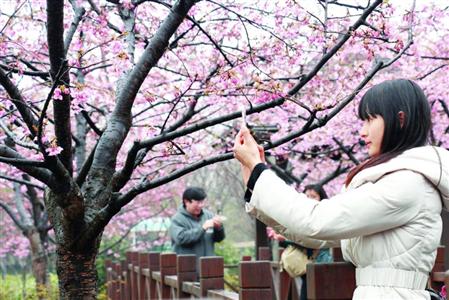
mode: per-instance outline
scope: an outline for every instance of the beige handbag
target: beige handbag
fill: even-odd
[[[285,271],[292,277],[297,277],[306,274],[306,268],[307,264],[313,262],[313,260],[308,258],[306,253],[296,247],[289,245],[282,253],[280,261],[280,265],[281,271]]]

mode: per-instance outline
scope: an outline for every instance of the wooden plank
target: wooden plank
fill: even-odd
[[[355,281],[355,268],[351,263],[341,262],[334,263],[307,264],[307,287],[308,299],[312,300],[325,299],[351,299],[356,286]]]
[[[239,300],[239,294],[232,292],[224,290],[211,290],[207,292],[207,297],[213,299],[232,300]],[[261,300],[263,299],[258,299]]]
[[[115,263],[114,265],[113,263],[114,274],[115,282],[114,280],[113,287],[113,291],[114,289],[113,296],[112,300],[120,300],[121,298],[120,294],[121,290],[121,272],[122,274],[121,267],[121,263]]]
[[[239,270],[240,282],[240,288],[270,288],[272,284],[271,271],[271,266],[269,261],[252,261],[250,262],[241,262]],[[261,274],[266,274],[266,276],[261,276]],[[256,277],[255,274],[260,274]]]
[[[138,266],[139,253],[134,251],[129,251],[125,253],[128,265],[127,286],[129,293],[130,300],[138,300],[138,269],[136,273],[134,266],[135,267],[139,267]]]
[[[433,271],[431,280],[435,282],[444,282],[445,276],[445,272],[434,272]]]
[[[165,276],[164,281],[165,284],[171,287],[176,288],[177,288],[178,280],[177,275],[167,275],[169,276]]]
[[[272,261],[271,249],[268,247],[259,247],[258,249],[258,253],[257,260],[262,260],[260,261],[266,260]]]
[[[129,300],[129,291],[126,282],[128,281],[127,276],[128,278],[128,273],[127,268],[128,264],[126,260],[122,260],[120,261],[121,265],[121,269],[120,267],[121,272],[120,277],[121,278],[120,285],[120,299],[123,300]]]
[[[147,291],[146,287],[146,283],[147,277],[144,273],[143,270],[149,271],[149,253],[139,253],[138,260],[139,270],[137,271],[138,273],[138,280],[137,284],[138,292],[138,299],[149,299],[149,291]]]
[[[202,298],[207,296],[207,291],[210,290],[219,290],[224,289],[224,281],[223,277],[219,277],[217,278],[200,278],[200,284],[201,294]]]
[[[177,284],[176,290],[178,299],[189,298],[190,294],[185,293],[182,288],[183,282],[188,281],[194,282],[193,281],[197,280],[196,263],[196,255],[177,255]]]
[[[449,271],[448,269],[445,273],[445,281],[446,291],[449,292]]]
[[[256,237],[255,242],[256,256],[256,260],[271,260],[271,251],[269,257],[265,256],[264,257],[264,253],[262,253],[257,249],[264,248],[268,248],[269,250],[269,245],[270,243],[268,237],[266,233],[266,225],[260,221],[256,219],[255,221],[256,225]],[[262,256],[259,255],[262,254]]]
[[[160,253],[158,252],[150,252],[148,253],[149,267],[149,273],[146,279],[145,287],[147,292],[149,295],[149,299],[156,299],[157,297],[157,283],[155,279],[153,277],[153,272],[159,272],[160,268]]]
[[[272,299],[272,290],[270,289],[241,289],[239,293],[239,299],[244,300],[255,300],[268,299]]]
[[[160,256],[160,273],[161,279],[165,279],[165,276],[171,275],[175,275],[176,273],[176,254],[174,253],[162,253]],[[158,282],[160,282],[161,294],[161,299],[166,299],[170,298],[170,292],[171,294],[170,286],[166,285],[164,280]]]
[[[201,257],[200,260],[200,278],[224,277],[224,262],[222,257],[214,256],[210,256],[208,257]]]
[[[435,261],[435,263],[433,267],[432,272],[444,272],[445,270],[444,264],[445,258],[445,246],[439,246],[437,249],[437,255]]]
[[[336,248],[331,248],[332,255],[334,263],[335,262],[344,262],[343,255],[340,247],[334,247]]]
[[[155,271],[151,273],[152,277],[151,275],[152,279],[153,279],[159,282],[161,282],[161,272],[159,271]]]
[[[177,258],[176,267],[177,265],[177,272],[195,272],[196,270],[196,255],[178,255]]]
[[[182,289],[185,293],[196,296],[196,297],[201,298],[201,292],[200,287],[198,282],[183,282]]]

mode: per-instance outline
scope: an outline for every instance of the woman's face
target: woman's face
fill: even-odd
[[[363,139],[365,143],[368,148],[368,153],[370,157],[372,157],[381,154],[381,149],[383,137],[385,126],[384,119],[380,116],[371,116],[365,120],[362,127],[360,131],[361,138]]]
[[[309,198],[319,201],[321,200],[320,197],[319,193],[312,189],[308,189],[305,191],[305,195]]]

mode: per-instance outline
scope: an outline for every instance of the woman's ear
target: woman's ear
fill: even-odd
[[[404,112],[403,111],[399,111],[398,114],[398,116],[400,124],[401,129],[403,128],[405,120],[405,116],[406,117]]]

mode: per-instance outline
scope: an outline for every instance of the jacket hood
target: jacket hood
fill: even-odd
[[[357,174],[350,183],[349,187],[354,188],[359,186],[368,181],[374,182],[378,180],[386,174],[401,170],[410,170],[421,174],[434,185],[435,188],[439,191],[442,198],[443,206],[446,210],[449,210],[449,151],[441,147],[429,146],[424,146],[411,149],[406,151],[394,158],[384,163],[366,169]]]

